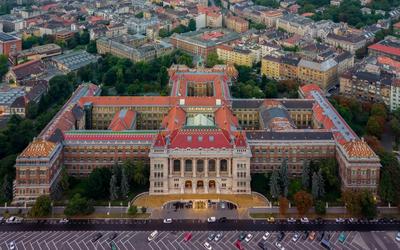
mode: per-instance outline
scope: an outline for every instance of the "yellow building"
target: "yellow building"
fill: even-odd
[[[252,67],[254,60],[255,62],[255,57],[253,53],[249,50],[245,49],[236,48],[226,45],[221,45],[217,47],[217,50],[218,58],[228,64],[235,64],[239,65]]]
[[[266,55],[262,60],[261,70],[261,74],[264,75],[269,78],[278,80],[279,79],[281,78],[280,73],[280,68],[281,62],[279,57],[277,57]]]

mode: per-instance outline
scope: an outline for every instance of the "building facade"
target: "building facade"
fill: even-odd
[[[380,168],[379,159],[366,143],[356,135],[327,100],[318,85],[304,85],[300,90],[301,99],[235,99],[230,96],[229,88],[239,74],[233,66],[217,65],[212,68],[199,67],[192,69],[184,65],[174,65],[169,70],[171,91],[170,96],[150,96],[136,97],[98,96],[99,88],[91,84],[80,86],[56,116],[18,158],[16,166],[17,175],[14,203],[33,202],[38,195],[56,193],[60,170],[63,165],[71,176],[85,177],[95,168],[110,167],[128,160],[143,163],[150,171],[149,195],[214,193],[238,195],[251,193],[251,173],[266,173],[279,168],[285,161],[292,176],[300,175],[305,162],[335,157],[339,164],[339,171],[343,189],[367,188],[376,193]]]

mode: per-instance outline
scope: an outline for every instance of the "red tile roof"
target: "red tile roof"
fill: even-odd
[[[40,158],[49,157],[55,149],[57,145],[57,144],[52,142],[41,139],[36,139],[28,145],[25,149],[19,156],[19,157],[26,158]]]
[[[370,49],[393,55],[400,56],[400,49],[398,48],[392,47],[376,43],[378,44],[374,44],[368,47],[368,49]]]
[[[232,144],[230,142],[229,133],[224,133],[224,131],[219,129],[186,129],[177,131],[171,135],[171,142],[168,148],[184,148],[182,149],[191,148],[202,148],[207,149],[216,148],[232,148]]]
[[[64,138],[67,141],[152,141],[155,139],[156,135],[151,133],[148,134],[144,133],[117,133],[119,132],[111,133],[104,133],[101,131],[97,131],[97,133],[92,131],[91,131],[87,133],[65,133]]]
[[[164,119],[162,125],[162,127],[167,129],[169,131],[173,131],[180,128],[185,124],[186,118],[186,113],[181,107],[177,106],[175,106],[169,110],[168,114]]]
[[[79,101],[81,105],[83,105],[88,102],[91,102],[95,106],[130,106],[128,105],[135,106],[158,106],[156,105],[168,106],[174,104],[177,99],[166,96],[89,96],[87,97],[82,97]]]
[[[122,109],[116,113],[108,128],[109,129],[113,131],[120,131],[132,129],[136,119],[136,112],[131,110]]]

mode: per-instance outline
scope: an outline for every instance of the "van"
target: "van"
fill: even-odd
[[[149,241],[153,241],[151,240],[155,239],[158,234],[158,231],[156,230],[154,231],[149,235],[148,240]]]
[[[324,239],[322,239],[321,244],[325,249],[330,250],[331,250],[330,242],[328,240]]]

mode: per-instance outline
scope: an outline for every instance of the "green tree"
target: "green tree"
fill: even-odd
[[[7,56],[2,54],[1,56],[0,54],[0,78],[1,80],[8,71],[9,67],[8,60]]]
[[[376,201],[371,192],[366,190],[365,190],[361,192],[361,214],[365,217],[369,219],[372,219],[376,217],[377,213]]]
[[[140,12],[135,15],[136,18],[140,18],[140,19],[144,17],[144,13],[142,12]]]
[[[380,117],[375,116],[371,116],[368,120],[368,122],[366,128],[368,134],[378,137],[379,139],[383,132],[383,125],[379,118]]]
[[[64,214],[68,216],[85,215],[86,215],[90,214],[94,212],[94,208],[90,202],[84,197],[83,197],[78,193],[73,196],[68,203],[64,211]]]
[[[206,61],[206,67],[209,67],[210,68],[218,64],[223,64],[223,61],[218,58],[218,54],[215,52],[212,52],[208,53]]]
[[[170,34],[167,29],[163,28],[162,27],[159,31],[159,35],[162,39],[163,38],[170,36]]]
[[[110,180],[110,185],[109,183],[110,188],[109,192],[110,194],[110,198],[111,200],[115,200],[118,199],[119,195],[119,187],[117,185],[117,178],[116,174],[113,174]]]
[[[397,140],[400,136],[400,124],[399,120],[395,117],[393,117],[390,122],[390,126],[392,130],[392,131],[395,135]]]
[[[310,186],[310,167],[309,162],[305,160],[303,163],[302,176],[301,174],[302,181],[302,185],[305,190],[308,190]]]
[[[111,173],[110,169],[106,168],[95,168],[90,174],[86,181],[85,196],[94,199],[106,199],[109,197],[109,193],[110,187],[109,187],[111,175]]]
[[[314,173],[312,177],[312,194],[315,200],[323,197],[325,193],[324,188],[324,182],[322,174],[321,169],[317,172],[319,173],[315,172]]]
[[[281,192],[280,190],[279,181],[279,174],[277,170],[274,170],[272,173],[270,180],[269,187],[270,185],[270,193],[273,199],[274,198],[278,198]]]
[[[90,41],[86,47],[86,51],[89,53],[93,54],[97,54],[97,48],[96,41]]]
[[[381,151],[383,152],[379,152],[379,156],[381,160],[382,167],[380,173],[379,194],[382,201],[387,202],[400,204],[400,165],[398,161],[396,156],[392,153]]]
[[[39,196],[36,200],[35,203],[29,212],[30,216],[35,217],[43,217],[48,216],[51,212],[52,207],[51,206],[51,201],[50,197],[46,195],[41,195],[43,196]]]
[[[326,213],[326,209],[325,202],[321,200],[317,200],[315,204],[315,210],[316,214],[321,215],[325,215]]]
[[[282,163],[280,168],[279,175],[280,184],[280,188],[284,197],[287,197],[288,193],[289,180],[288,175],[288,168],[286,158]]]
[[[354,216],[360,216],[362,207],[361,209],[360,197],[359,192],[357,192],[350,190],[346,190],[342,192],[342,200],[345,204],[345,206],[348,212]]]
[[[1,196],[3,201],[8,202],[12,200],[13,196],[13,187],[12,178],[7,174],[5,174],[3,180],[2,187],[2,191]]]
[[[313,204],[313,196],[305,191],[298,191],[294,196],[294,201],[299,214],[299,215],[303,215],[307,213],[312,206]]]
[[[133,205],[131,205],[128,210],[128,214],[130,215],[134,215],[137,214],[138,211],[137,206]]]
[[[120,183],[121,189],[121,193],[124,198],[127,197],[129,192],[130,188],[128,180],[128,177],[126,172],[126,168],[124,167],[123,166],[122,170],[121,185]]]
[[[148,171],[147,167],[142,163],[144,162],[138,161],[134,166],[133,177],[133,181],[138,185],[142,186],[147,184],[148,180]]]
[[[194,19],[190,19],[188,26],[189,31],[195,31],[196,29],[196,21]]]
[[[60,187],[61,187],[63,191],[65,191],[69,189],[69,176],[67,172],[67,170],[65,166],[62,166],[61,175],[60,183]]]

